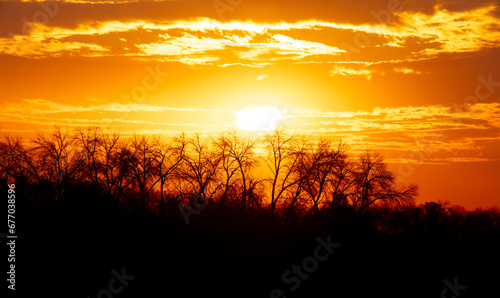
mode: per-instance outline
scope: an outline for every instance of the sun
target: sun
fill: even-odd
[[[234,123],[241,129],[247,131],[274,130],[278,126],[279,122],[283,117],[284,112],[275,107],[269,106],[265,106],[261,107],[254,107],[246,108],[241,110],[236,113],[237,121]]]

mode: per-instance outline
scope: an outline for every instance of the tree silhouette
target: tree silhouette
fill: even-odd
[[[192,273],[210,276],[200,288],[204,291],[210,286],[219,293],[220,284],[211,277],[224,281],[229,272],[237,278],[228,283],[239,289],[231,294],[247,293],[252,297],[270,295],[269,278],[277,280],[277,286],[282,286],[283,271],[299,260],[309,266],[305,252],[316,254],[317,235],[332,235],[324,239],[339,239],[344,249],[320,264],[321,270],[309,273],[310,279],[302,285],[307,297],[316,296],[309,291],[332,289],[330,280],[336,281],[335,290],[342,287],[351,293],[361,280],[369,293],[391,278],[391,285],[400,285],[393,292],[400,296],[403,288],[430,283],[429,293],[440,293],[434,287],[458,267],[461,279],[471,285],[479,273],[493,282],[495,277],[475,264],[494,262],[500,245],[500,211],[496,208],[469,210],[443,202],[426,202],[416,206],[417,186],[400,184],[389,170],[381,155],[371,150],[355,155],[345,142],[290,133],[282,128],[256,139],[232,130],[210,135],[181,133],[173,137],[126,135],[103,131],[100,127],[80,128],[73,132],[56,127],[49,134],[38,134],[30,140],[4,134],[0,139],[0,192],[7,193],[9,183],[16,183],[16,202],[24,204],[19,222],[30,224],[23,230],[24,248],[44,242],[48,230],[53,243],[22,255],[49,256],[50,262],[63,254],[69,265],[63,270],[42,258],[31,258],[34,268],[53,269],[47,281],[34,273],[40,285],[62,279],[64,285],[74,285],[74,277],[66,279],[64,272],[90,264],[80,277],[91,276],[97,267],[111,267],[124,260],[131,263],[129,268],[137,270],[138,293],[130,294],[135,297],[144,296],[143,291],[164,278],[155,276],[159,268],[171,268],[175,275],[172,279],[186,287],[192,285]],[[424,276],[421,272],[435,264],[443,267]],[[85,252],[74,257],[74,246]],[[139,241],[131,241],[130,235],[142,235]],[[292,294],[302,298],[301,290]],[[259,289],[250,293],[247,289]]]
[[[231,206],[244,210],[265,210],[272,215],[277,215],[290,222],[306,221],[315,214],[320,217],[323,209],[352,206],[360,214],[380,205],[412,205],[418,192],[417,185],[404,186],[398,183],[378,153],[366,152],[357,157],[351,156],[345,143],[322,139],[315,140],[296,134],[290,134],[282,127],[261,138],[244,136],[234,130],[225,131],[213,136],[204,136],[199,133],[188,136],[182,134],[165,140],[158,136],[149,137],[139,136],[124,137],[117,133],[106,133],[97,127],[77,130],[73,133],[56,128],[47,135],[39,133],[25,146],[20,138],[4,136],[0,146],[1,153],[0,166],[2,181],[13,180],[34,186],[38,191],[38,197],[58,200],[71,185],[82,184],[97,189],[107,198],[138,212],[153,212],[164,213],[166,200],[174,198],[179,202],[187,204],[197,196],[208,203],[216,202],[221,206]],[[259,168],[262,163],[267,169]]]
[[[185,158],[185,165],[181,168],[180,177],[181,184],[178,187],[179,192],[193,195],[198,193],[206,203],[212,201],[214,197],[221,185],[216,185],[218,172],[220,164],[220,158],[211,148],[210,139],[203,137],[198,132],[195,135],[187,140],[187,146]]]
[[[12,182],[14,181],[19,184],[26,185],[33,183],[41,183],[41,179],[38,174],[33,161],[31,159],[31,155],[25,148],[22,143],[22,139],[20,137],[16,137],[5,135],[3,139],[0,143],[0,167],[2,180]]]
[[[297,195],[293,196],[293,187],[297,187],[306,175],[301,174],[298,169],[300,160],[305,152],[308,142],[304,139],[300,139],[294,135],[288,135],[283,128],[278,128],[264,138],[268,155],[266,162],[267,167],[271,170],[271,176],[268,180],[271,187],[270,200],[270,213],[274,214],[277,206],[281,203],[282,199],[287,195],[293,197],[288,200],[288,209],[290,213],[297,200]]]
[[[159,136],[153,137],[152,152],[155,159],[155,166],[152,170],[156,180],[153,184],[152,187],[159,183],[159,213],[163,215],[165,207],[165,193],[168,182],[178,177],[180,168],[185,159],[185,153],[187,142],[185,134],[181,134],[168,142],[163,141]]]
[[[228,173],[230,172],[230,177],[237,173],[238,173],[241,191],[241,206],[242,210],[249,209],[252,203],[251,196],[249,198],[250,185],[253,189],[255,185],[250,176],[253,169],[258,163],[255,154],[255,145],[257,140],[239,135],[235,129],[220,133],[214,142],[221,151],[223,159],[219,161],[223,168],[228,167],[233,168]]]
[[[376,203],[399,204],[410,204],[414,203],[414,199],[418,192],[418,186],[414,184],[407,186],[401,186],[396,183],[394,174],[387,169],[387,165],[385,164],[381,155],[373,152],[367,151],[359,156],[359,160],[354,170],[354,177],[355,193],[351,196],[352,204],[359,212],[364,212],[371,206]]]

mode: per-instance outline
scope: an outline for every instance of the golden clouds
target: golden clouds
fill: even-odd
[[[393,68],[394,72],[398,73],[407,74],[422,74],[423,72],[408,68],[404,67],[399,67],[401,68]]]
[[[0,54],[4,54],[16,56],[20,56],[34,58],[39,58],[52,56],[75,55],[84,56],[84,57],[101,55],[109,50],[107,49],[95,44],[90,43],[72,42],[64,42],[53,38],[40,36],[40,34],[28,37],[20,35],[13,36],[13,39],[0,38]]]
[[[0,51],[5,54],[29,57],[60,55],[67,51],[72,51],[72,55],[78,55],[77,49],[85,49],[88,53],[81,56],[122,56],[140,58],[150,57],[156,59],[160,57],[165,61],[175,61],[191,65],[198,64],[210,64],[229,56],[235,56],[239,61],[244,60],[260,63],[285,59],[295,60],[314,55],[337,55],[343,51],[336,47],[329,46],[322,43],[296,39],[282,34],[270,34],[268,30],[287,30],[310,26],[302,23],[296,24],[271,24],[267,25],[248,22],[236,22],[224,23],[208,19],[200,19],[196,21],[182,21],[161,24],[146,22],[106,22],[93,25],[83,24],[75,29],[71,29],[45,26],[40,24],[33,24],[28,36],[16,35],[11,38],[0,39]],[[97,36],[103,36],[111,39],[110,35],[115,33],[114,38],[122,42],[127,42],[129,35],[134,35],[137,30],[142,30],[144,34],[149,34],[156,42],[130,44],[131,50],[124,53],[111,51],[105,40],[99,40]],[[94,37],[94,43],[84,43],[77,41],[83,37]]]
[[[58,103],[42,99],[26,99],[22,102],[24,103],[7,105],[3,107],[3,113],[20,113],[23,111],[28,111],[29,113],[40,114],[48,114],[65,113],[69,112],[73,113],[78,112],[163,112],[167,111],[184,112],[216,112],[221,110],[214,109],[198,108],[189,107],[181,108],[177,107],[155,106],[140,104],[128,104],[112,103],[97,105],[84,106],[80,105],[76,106],[72,105]],[[91,99],[90,101],[94,102],[98,99]]]
[[[466,111],[456,111],[449,107],[439,105],[386,108],[376,108],[371,111],[356,111],[334,112],[310,109],[291,109],[283,117],[282,122],[289,128],[306,135],[320,135],[343,139],[360,150],[367,149],[387,150],[391,152],[418,151],[426,150],[434,154],[426,160],[427,163],[468,162],[487,160],[491,158],[479,154],[484,148],[484,142],[500,144],[500,103],[482,103],[470,106]],[[54,124],[71,127],[99,126],[117,129],[122,132],[163,133],[172,133],[180,131],[193,132],[199,131],[216,132],[229,127],[236,121],[236,111],[205,108],[158,106],[139,104],[100,103],[97,99],[87,100],[87,105],[70,105],[42,99],[26,99],[16,104],[4,104],[0,106],[0,115],[10,131],[14,127],[24,131],[24,125],[29,125],[37,130],[49,129]],[[218,123],[206,123],[202,118],[213,117],[224,120]],[[394,162],[405,162],[400,158],[388,156]]]
[[[315,131],[320,127],[322,132],[327,132],[334,133],[342,131],[346,133],[352,132],[379,133],[408,133],[412,134],[416,133],[455,130],[473,130],[500,129],[500,103],[490,103],[488,104],[478,104],[474,105],[467,111],[457,112],[448,107],[440,106],[407,107],[391,108],[376,108],[372,111],[342,112],[329,112],[307,109],[292,110],[285,118],[294,118],[290,123],[300,123],[296,125],[305,133],[310,133],[310,129]]]
[[[4,120],[4,124],[8,123],[14,127],[28,124],[40,131],[49,128],[55,124],[59,125],[76,127],[93,126],[100,126],[122,130],[138,130],[146,128],[168,127],[172,129],[188,131],[210,131],[223,129],[226,124],[213,124],[196,121],[188,122],[166,122],[163,118],[178,114],[185,115],[187,113],[197,115],[188,118],[199,119],[201,114],[216,114],[231,121],[231,115],[234,111],[215,109],[186,107],[155,106],[143,104],[129,104],[107,103],[88,105],[70,105],[42,99],[26,99],[19,103],[0,105],[0,117]],[[96,103],[97,98],[90,101]],[[183,116],[183,120],[189,117]]]
[[[443,164],[453,162],[476,162],[493,160],[491,149],[486,149],[494,144],[500,146],[500,103],[474,104],[468,111],[457,112],[448,107],[440,106],[405,107],[395,108],[377,108],[372,111],[342,112],[328,112],[313,110],[298,110],[290,111],[286,118],[293,118],[288,123],[300,123],[300,132],[310,135],[315,134],[341,138],[361,151],[367,149],[385,150],[390,157],[390,162],[414,163],[414,160],[405,160],[409,154],[401,155],[401,152],[425,152],[427,156],[424,163],[435,164]],[[412,159],[419,156],[410,154]]]
[[[332,76],[337,75],[347,76],[345,75],[355,75],[366,76],[367,80],[371,78],[372,71],[365,69],[360,69],[350,68],[343,66],[336,65],[333,70],[332,70],[328,73]]]
[[[348,63],[385,63],[385,61],[412,61],[429,58],[442,53],[456,53],[476,51],[488,47],[498,47],[500,38],[500,33],[496,28],[499,22],[491,14],[495,6],[489,6],[466,12],[451,12],[438,7],[433,15],[411,12],[402,12],[397,14],[401,22],[394,24],[358,25],[312,20],[289,23],[285,22],[273,23],[258,23],[251,21],[239,21],[223,22],[207,18],[161,22],[141,20],[126,22],[113,21],[88,23],[81,24],[75,28],[50,27],[42,24],[31,24],[28,35],[15,35],[8,38],[0,38],[0,53],[33,58],[37,57],[70,55],[75,56],[119,56],[133,58],[178,62],[189,65],[217,65],[221,66],[238,64],[252,66],[282,61],[314,63],[340,62],[351,56],[350,51],[362,52],[361,59],[349,59]],[[369,77],[374,73],[369,70],[341,66],[330,71],[330,75],[361,75]],[[359,42],[358,33],[363,33],[363,44],[358,47],[344,48],[343,45]],[[419,74],[419,71],[396,67],[395,72]],[[331,33],[331,37],[317,37],[314,32]],[[395,48],[400,49],[397,57],[390,54]],[[353,35],[345,40],[338,40],[337,36],[348,36]],[[300,32],[300,38],[295,37]],[[380,52],[385,48],[387,52]]]
[[[403,23],[399,29],[402,34],[408,36],[416,36],[431,43],[432,42],[438,43],[439,47],[432,47],[424,49],[421,54],[433,55],[441,53],[470,52],[477,51],[482,48],[499,46],[500,34],[498,27],[499,20],[492,15],[497,6],[491,5],[470,11],[456,12],[451,12],[437,6],[433,15],[429,15],[418,13],[403,12],[399,14]]]
[[[296,128],[305,133],[315,132],[319,128],[325,132],[357,132],[374,133],[390,132],[417,134],[448,130],[477,130],[500,129],[500,103],[482,103],[473,105],[466,111],[455,111],[449,107],[436,105],[432,106],[385,108],[376,108],[371,111],[358,111],[332,112],[310,109],[292,109],[284,117],[285,123]],[[72,105],[59,103],[42,99],[26,99],[16,104],[6,104],[1,107],[0,115],[5,118],[15,115],[25,114],[23,117],[55,117],[73,115],[74,119],[78,119],[78,115],[86,117],[86,113],[97,112],[105,118],[114,118],[120,113],[126,112],[133,118],[137,116],[137,121],[148,112],[148,115],[171,113],[220,113],[228,115],[236,115],[236,111],[206,108],[155,106],[143,104],[124,104],[112,103],[85,105]],[[84,117],[78,122],[85,122]],[[98,101],[94,99],[92,103]]]

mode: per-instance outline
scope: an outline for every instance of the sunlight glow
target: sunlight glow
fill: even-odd
[[[256,107],[246,108],[236,113],[237,121],[235,123],[240,129],[248,131],[270,130],[274,130],[283,116],[283,111],[282,111],[275,107],[268,106],[266,107]]]

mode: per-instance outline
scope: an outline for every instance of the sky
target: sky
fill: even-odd
[[[69,129],[96,125],[125,133],[154,134],[172,134],[180,131],[212,133],[232,127],[259,132],[281,124],[301,133],[346,141],[354,153],[369,149],[381,152],[402,183],[417,182],[420,186],[419,202],[443,200],[470,208],[499,206],[500,192],[500,1],[482,0],[414,0],[310,1],[214,0],[138,1],[118,0],[22,1],[0,0],[0,132],[30,137],[37,131],[48,131],[56,125]]]

